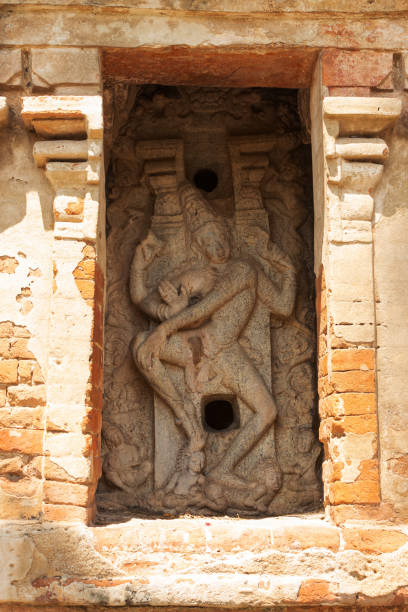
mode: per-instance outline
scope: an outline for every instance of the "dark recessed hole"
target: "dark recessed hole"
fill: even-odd
[[[218,397],[207,398],[203,403],[203,423],[206,430],[219,432],[237,428],[239,425],[238,412],[235,398],[231,397]]]
[[[206,168],[203,169],[199,169],[194,176],[194,182],[197,187],[202,190],[207,192],[211,192],[217,187],[218,183],[218,176],[213,170]]]

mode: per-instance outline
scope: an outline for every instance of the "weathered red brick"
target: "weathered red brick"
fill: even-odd
[[[340,540],[339,532],[335,527],[301,525],[301,527],[289,527],[273,530],[273,545],[280,550],[289,551],[293,551],[315,547],[325,548],[334,551],[338,551]]]
[[[0,273],[14,274],[16,269],[19,264],[17,259],[14,257],[12,257],[4,255],[5,256],[0,256]]]
[[[341,419],[328,419],[327,423],[330,428],[330,433],[331,437],[341,437],[350,433],[362,435],[368,433],[377,433],[377,419],[375,414],[366,414],[368,415],[348,416]]]
[[[87,507],[91,505],[94,495],[95,487],[90,485],[56,481],[47,481],[44,482],[44,500],[46,503],[57,504],[67,504],[77,506],[82,506]]]
[[[335,601],[338,590],[338,583],[332,583],[322,580],[310,579],[302,582],[298,593],[297,602],[304,604],[316,604],[327,603]]]
[[[339,86],[343,87],[358,86],[376,87],[380,85],[392,71],[393,65],[393,56],[392,52],[380,52],[368,50],[353,51],[338,49],[327,49],[322,52],[321,60],[322,64],[322,81],[325,86]]]
[[[10,386],[7,391],[9,404],[15,406],[24,406],[28,407],[43,406],[46,404],[46,385],[38,385],[34,386],[22,384],[17,386]]]
[[[56,522],[80,522],[88,524],[95,518],[95,506],[85,507],[71,505],[57,504],[58,505],[44,503],[43,508],[43,517],[45,521]]]
[[[216,552],[253,551],[265,551],[271,549],[271,537],[269,529],[259,527],[245,528],[235,522],[219,524],[215,521],[213,521],[207,531],[207,549]]]
[[[363,505],[359,504],[330,506],[328,509],[330,517],[336,524],[342,524],[347,521],[352,520],[365,521],[370,520],[368,521],[390,520],[394,515],[393,505],[382,503],[375,505]]]
[[[4,408],[0,408],[0,427],[7,428],[41,429],[43,429],[44,411],[44,407],[29,408],[25,407],[8,407]]]
[[[2,321],[4,322],[0,322],[0,337],[3,338],[11,338],[14,334],[14,326],[12,322],[8,321]]]
[[[395,529],[384,529],[346,528],[342,530],[346,549],[351,549],[358,550],[364,553],[371,554],[389,553],[398,549],[408,541],[407,535]]]
[[[20,452],[31,455],[42,453],[43,445],[43,432],[40,430],[5,429],[0,429],[0,451],[11,452]]]
[[[30,360],[24,360],[19,360],[18,367],[18,379],[19,383],[24,383],[31,384],[32,378],[33,362]]]
[[[0,383],[5,384],[13,384],[17,383],[18,379],[18,359],[4,359],[0,361]]]
[[[319,410],[322,418],[333,417],[338,417],[355,415],[376,414],[376,393],[342,393],[340,394],[333,394],[321,400],[319,404]]]
[[[363,370],[375,370],[375,350],[370,348],[366,349],[353,349],[349,348],[347,349],[337,349],[332,351],[330,356],[331,358],[331,368],[334,373],[334,371]]]
[[[330,384],[335,392],[375,392],[375,371],[347,371],[345,372],[333,372],[330,378]]]
[[[29,338],[14,338],[10,340],[10,355],[12,358],[23,359],[33,359],[34,357],[33,353],[29,350],[27,345]]]
[[[336,97],[370,97],[371,93],[371,87],[356,87],[329,87],[329,95]]]
[[[366,482],[362,481],[347,483],[338,481],[330,484],[328,488],[328,494],[330,503],[335,505],[344,504],[378,504],[380,501],[379,486],[379,482],[371,481]]]
[[[77,266],[73,272],[75,279],[88,279],[93,280],[95,276],[95,259],[82,259]]]
[[[163,521],[159,519],[154,521],[146,521],[141,529],[135,529],[125,524],[106,529],[97,527],[92,530],[96,540],[98,550],[114,547],[122,550],[158,552],[198,553],[206,551],[206,538],[203,524],[198,521],[191,521],[184,519],[177,519],[173,521]]]

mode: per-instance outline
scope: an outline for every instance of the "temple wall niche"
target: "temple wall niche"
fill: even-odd
[[[239,513],[243,515],[275,515],[317,508],[322,500],[318,470],[320,447],[317,438],[315,363],[315,316],[313,302],[313,206],[310,150],[298,115],[296,91],[287,90],[128,86],[118,84],[107,90],[115,113],[106,138],[111,150],[108,174],[107,241],[107,307],[105,333],[105,389],[103,435],[103,473],[97,498],[101,511],[137,510],[165,513]],[[182,323],[167,335],[182,338],[182,363],[161,353],[152,367],[146,367],[143,343],[160,321],[170,326],[171,317],[166,310],[186,290],[188,299],[185,311],[174,313],[173,319],[205,306],[207,297],[225,295],[217,309],[199,323]],[[224,263],[213,262],[197,236],[206,226],[211,241],[218,231],[230,251]],[[207,343],[206,325],[222,311],[227,315],[212,353]],[[246,274],[256,279],[247,297],[245,288],[226,289],[236,265]],[[212,277],[198,297],[185,280],[189,276],[194,280]],[[137,282],[144,284],[153,302],[136,305]],[[234,315],[238,319],[235,336],[225,340],[227,326]],[[247,307],[248,298],[254,300],[246,320],[239,321],[238,309]],[[163,282],[172,282],[179,296],[166,297]],[[242,374],[241,384],[231,380],[237,372]],[[162,299],[156,313],[151,303]],[[181,415],[174,417],[180,399]]]

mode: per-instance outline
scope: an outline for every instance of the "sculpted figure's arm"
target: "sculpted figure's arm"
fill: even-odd
[[[194,324],[199,324],[209,319],[213,313],[242,291],[256,283],[256,272],[250,265],[241,262],[232,269],[228,270],[228,275],[223,276],[211,291],[201,300],[195,304],[185,308],[180,312],[160,324],[143,343],[142,348],[141,363],[144,368],[149,369],[153,367],[155,359],[159,356],[161,347],[168,337],[173,333]]]
[[[152,319],[162,321],[167,319],[187,306],[188,302],[188,297],[184,288],[182,286],[180,291],[169,281],[162,281],[157,289],[152,291],[148,292],[145,281],[146,270],[161,249],[161,243],[150,231],[147,238],[136,247],[135,254],[131,265],[130,278],[130,294],[132,301],[136,304]]]
[[[219,279],[213,290],[197,303],[185,309],[179,313],[169,318],[166,322],[162,324],[167,335],[194,324],[199,324],[209,319],[211,315],[236,295],[256,282],[256,272],[246,263],[241,262],[236,264],[233,269],[228,271],[228,274]]]
[[[254,236],[256,243],[256,248],[259,256],[270,266],[277,271],[280,277],[280,282],[278,283],[268,277],[261,268],[258,272],[258,294],[260,299],[273,315],[285,318],[291,315],[294,307],[296,295],[296,271],[289,257],[274,243],[269,241],[269,235],[259,228],[255,228]]]

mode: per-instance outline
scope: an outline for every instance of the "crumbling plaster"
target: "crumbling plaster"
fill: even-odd
[[[4,268],[0,275],[0,285],[1,321],[12,321],[16,324],[25,326],[30,330],[31,336],[28,345],[38,361],[45,375],[47,368],[49,325],[49,317],[52,277],[51,246],[53,223],[52,203],[53,192],[44,175],[37,170],[32,155],[33,135],[27,132],[21,120],[19,95],[11,94],[8,98],[10,119],[7,127],[0,130],[0,203],[1,209],[0,222],[1,242],[0,257],[11,258],[17,262],[13,267],[15,273],[10,273]]]
[[[48,72],[34,82],[34,87],[56,94],[94,94],[99,92],[100,49],[143,47],[222,48],[243,56],[248,47],[260,55],[272,49],[298,48],[317,54],[324,47],[405,51],[408,32],[406,1],[327,0],[282,2],[254,0],[248,15],[248,3],[232,0],[204,2],[149,0],[142,2],[44,0],[35,7],[31,1],[11,0],[0,7],[0,34],[4,50],[12,52],[15,67],[3,64],[2,94],[6,94],[10,108],[8,125],[0,133],[1,258],[5,256],[0,288],[1,320],[10,320],[30,328],[29,346],[46,375],[52,276],[53,191],[42,170],[36,168],[32,154],[35,136],[25,130],[20,119],[20,93],[29,93],[32,85],[21,77],[21,48],[34,45],[33,59],[44,57]],[[406,528],[356,523],[340,530],[318,517],[309,519],[265,519],[256,523],[259,530],[266,529],[265,543],[258,545],[252,528],[249,536],[234,533],[234,526],[220,522],[219,530],[199,518],[197,540],[192,522],[174,523],[170,532],[167,521],[130,521],[121,533],[121,526],[91,528],[80,525],[2,522],[0,554],[9,561],[1,566],[0,601],[11,611],[14,602],[89,606],[172,605],[255,607],[286,605],[402,605],[406,600],[407,573]],[[408,217],[405,173],[407,152],[406,110],[386,139],[391,151],[375,200],[374,259],[377,336],[377,380],[382,500],[395,503],[392,518],[398,521],[407,516],[406,451],[407,410],[405,397],[408,302],[405,298]],[[91,79],[78,70],[75,83],[54,80],[48,65],[54,47],[89,47],[89,71],[96,70]],[[317,536],[305,544],[287,535],[274,537],[283,525],[302,535],[307,521],[316,522]],[[328,236],[322,225],[324,209],[317,207],[316,273],[327,254],[319,245]],[[322,545],[322,528],[336,530],[338,544]],[[315,189],[324,176],[324,167],[315,168]],[[320,99],[315,98],[314,112],[313,121],[319,120]],[[314,135],[314,150],[322,155],[322,142]],[[152,540],[130,541],[150,531]],[[199,541],[200,553],[184,552],[190,544],[194,549]],[[292,543],[284,550],[279,549],[281,540]],[[375,534],[355,532],[374,528]]]

